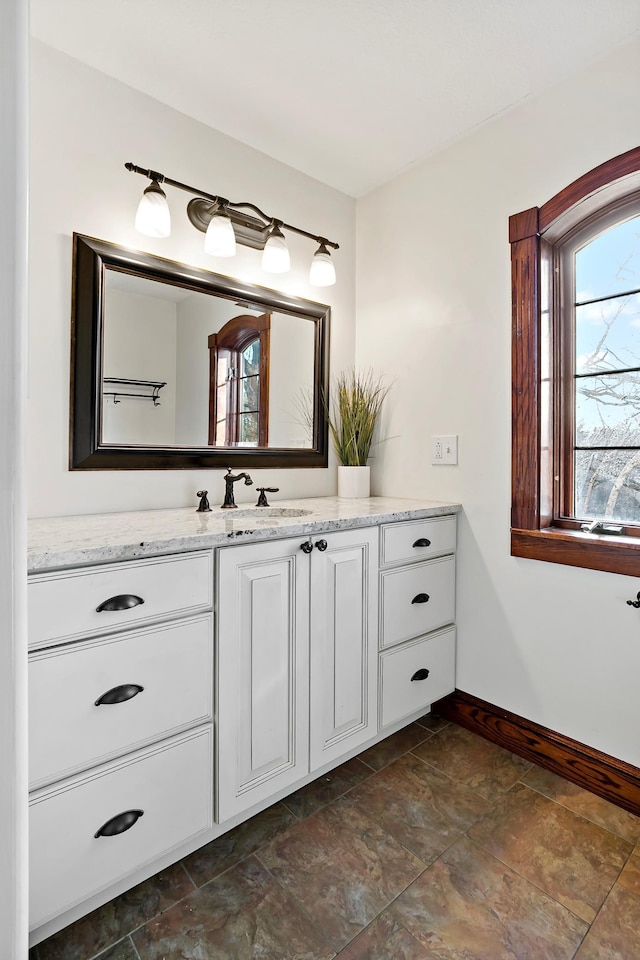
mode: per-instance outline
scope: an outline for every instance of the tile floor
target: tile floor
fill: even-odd
[[[608,960],[640,959],[640,819],[452,724],[429,715],[294,794],[34,948],[31,960],[329,960]]]

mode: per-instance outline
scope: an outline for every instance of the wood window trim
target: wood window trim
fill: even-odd
[[[257,317],[253,315],[240,315],[227,322],[218,333],[211,334],[208,339],[210,355],[209,434],[209,444],[215,446],[217,413],[217,378],[218,352],[221,347],[239,352],[258,336],[260,343],[259,393],[260,399],[259,428],[258,447],[268,446],[269,374],[270,336],[271,314],[266,313]]]
[[[551,280],[553,246],[584,220],[620,199],[640,190],[640,150],[640,146],[600,165],[575,181],[541,206],[523,211],[509,218],[512,273],[512,476],[511,555],[635,576],[640,575],[640,538],[596,535],[553,525],[553,443],[560,427],[549,392],[554,372],[554,350],[542,350],[544,339],[554,344],[554,323],[558,322]],[[549,356],[549,369],[542,370],[543,356]]]

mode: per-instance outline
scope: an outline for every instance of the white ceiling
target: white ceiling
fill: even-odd
[[[197,119],[352,196],[360,196],[494,116],[591,63],[640,34],[640,0],[107,0],[31,0],[32,33],[39,39]]]

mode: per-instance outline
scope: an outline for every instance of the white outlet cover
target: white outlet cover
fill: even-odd
[[[431,461],[433,465],[456,465],[458,462],[458,435],[438,435],[431,437]]]

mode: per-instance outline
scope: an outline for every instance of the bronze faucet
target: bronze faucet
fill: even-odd
[[[245,486],[252,485],[253,481],[248,473],[244,472],[234,475],[231,472],[231,468],[227,468],[227,472],[224,478],[225,482],[225,495],[223,504],[221,506],[222,509],[230,509],[237,508],[234,498],[233,484],[237,481],[244,479]]]

